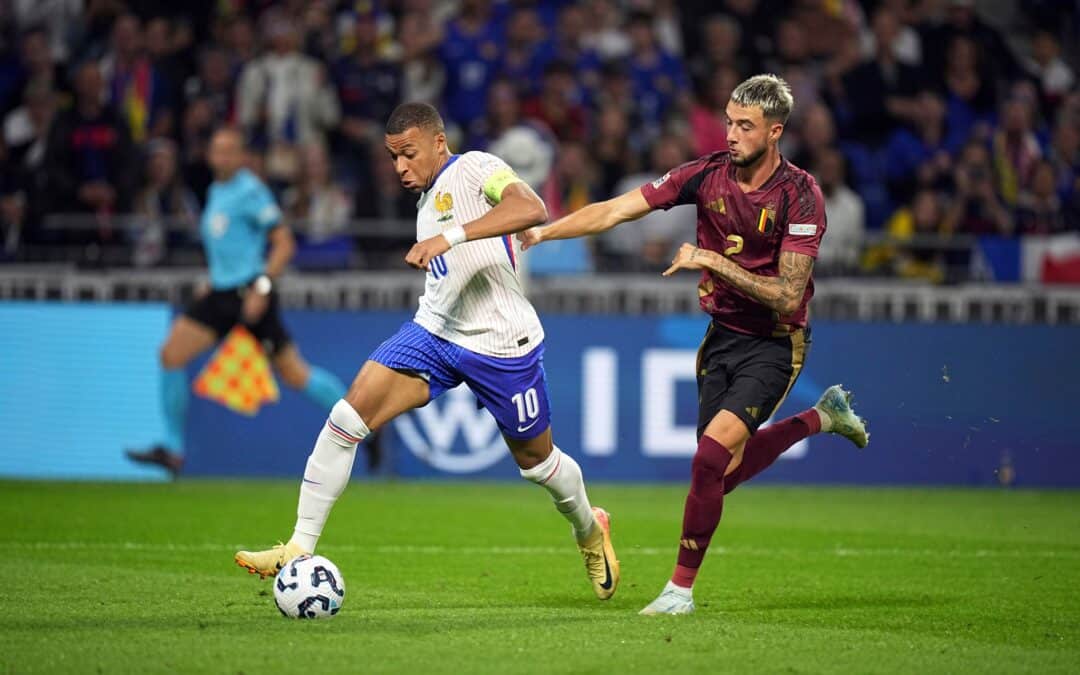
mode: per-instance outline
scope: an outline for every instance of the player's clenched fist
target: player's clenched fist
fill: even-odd
[[[536,245],[542,241],[541,227],[534,227],[518,233],[517,237],[521,245],[521,250],[524,251]]]
[[[687,269],[694,270],[701,269],[707,266],[709,258],[711,252],[697,247],[689,243],[683,243],[673,260],[671,265],[663,274],[663,276],[668,276],[680,269]]]
[[[446,238],[440,234],[415,244],[406,256],[405,260],[408,265],[416,269],[422,270],[427,268],[432,259],[446,252],[450,249],[450,245]]]

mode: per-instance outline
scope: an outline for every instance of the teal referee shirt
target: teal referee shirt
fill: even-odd
[[[240,169],[230,180],[214,182],[209,188],[207,202],[201,218],[201,232],[209,269],[211,286],[216,290],[236,288],[250,282],[264,272],[267,233],[281,222],[281,213],[269,188],[248,169]]]

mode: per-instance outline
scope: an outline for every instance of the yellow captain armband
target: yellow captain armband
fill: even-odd
[[[504,168],[496,171],[486,180],[483,186],[483,192],[488,201],[493,204],[498,204],[501,200],[503,191],[509,184],[523,181],[509,168]]]

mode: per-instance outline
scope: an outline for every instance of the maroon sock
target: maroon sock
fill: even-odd
[[[706,436],[702,436],[692,463],[692,472],[690,488],[685,504],[682,534],[677,565],[671,581],[684,587],[691,587],[722,513],[724,490],[724,475],[732,457],[730,451],[720,443]]]
[[[732,491],[740,484],[755,476],[772,464],[782,453],[799,441],[819,432],[821,428],[820,417],[815,410],[809,409],[792,417],[787,418],[758,431],[746,444],[740,465],[725,478],[725,494]]]

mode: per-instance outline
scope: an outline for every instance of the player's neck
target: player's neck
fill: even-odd
[[[215,174],[215,181],[219,183],[225,183],[230,181],[240,172],[241,168],[237,168],[233,170],[228,172],[220,172]]]
[[[428,182],[426,190],[431,188],[442,172],[453,157],[453,154],[447,149],[440,154],[438,163]]]
[[[736,180],[745,193],[757,190],[771,178],[780,165],[781,159],[779,152],[775,149],[771,149],[762,155],[756,163],[743,167],[736,167]]]

